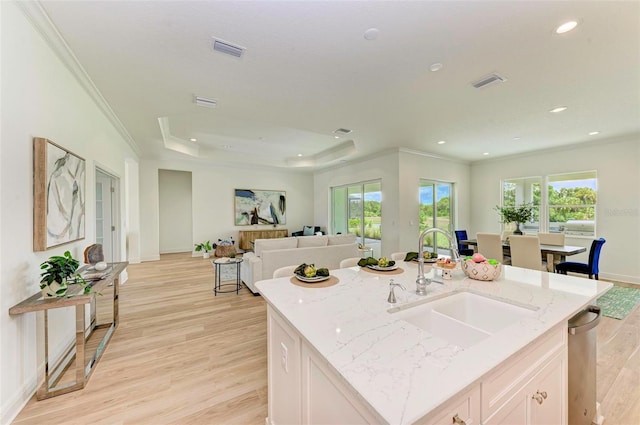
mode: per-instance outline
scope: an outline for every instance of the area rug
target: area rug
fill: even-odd
[[[605,316],[620,320],[622,320],[640,304],[640,289],[625,287],[614,285],[609,291],[602,296],[598,298],[596,303],[602,310],[602,314]]]

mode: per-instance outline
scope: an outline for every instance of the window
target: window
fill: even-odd
[[[436,227],[454,235],[453,216],[454,207],[453,202],[453,184],[451,183],[424,180],[420,180],[419,195],[419,234],[429,228]],[[424,243],[430,251],[436,252],[440,249],[449,250],[449,243],[446,237],[439,233],[426,235]]]
[[[595,236],[595,216],[597,196],[597,175],[595,171],[587,172],[553,175],[548,176],[548,213],[549,219],[548,223],[550,232],[563,232],[570,235]]]
[[[379,257],[381,252],[382,215],[381,211],[382,201],[380,181],[369,182],[331,188],[332,206],[332,233],[348,233],[358,235],[358,242],[373,249],[374,256]]]
[[[543,177],[532,177],[503,180],[502,189],[502,198],[503,206],[516,206],[526,203],[534,204],[534,219],[529,223],[524,223],[520,230],[526,233],[534,233],[539,231],[560,232],[568,235],[595,236],[595,216],[597,196],[597,173],[593,171],[548,175],[544,178],[547,188],[546,192],[542,193]],[[516,225],[512,223],[506,223],[502,225],[504,231],[513,231]]]
[[[537,232],[539,228],[541,197],[541,177],[529,177],[527,178],[509,179],[503,181],[502,194],[502,205],[514,207],[524,204],[533,204],[534,217],[530,223],[522,223],[521,230],[526,233]],[[512,232],[516,229],[516,223],[503,223],[503,231]]]

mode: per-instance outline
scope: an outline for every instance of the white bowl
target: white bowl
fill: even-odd
[[[490,281],[496,279],[500,276],[501,270],[501,264],[493,265],[485,262],[477,263],[472,260],[463,260],[462,263],[462,268],[464,272],[469,278],[477,280],[486,281]]]
[[[102,271],[106,269],[107,267],[107,263],[105,262],[99,262],[94,265],[95,270],[100,271]]]

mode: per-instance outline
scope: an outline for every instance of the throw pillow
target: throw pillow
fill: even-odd
[[[314,234],[314,227],[312,226],[303,226],[303,236],[313,236]]]

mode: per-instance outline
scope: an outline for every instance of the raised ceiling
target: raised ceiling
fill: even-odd
[[[345,1],[46,1],[40,5],[145,158],[190,158],[222,163],[316,168],[364,157],[389,148],[400,147],[466,161],[474,161],[579,143],[611,140],[640,133],[640,2],[574,1],[391,1],[387,2]],[[214,37],[245,48],[241,59],[212,50]],[[492,72],[507,78],[505,82],[477,89],[471,84]],[[568,20],[578,20],[578,28],[561,36],[553,29]],[[217,100],[217,108],[205,108],[194,104],[194,95]],[[351,129],[351,134],[335,137],[337,128]],[[556,114],[548,112],[556,106],[567,106],[567,110]],[[438,72],[429,71],[436,62],[443,65]]]

